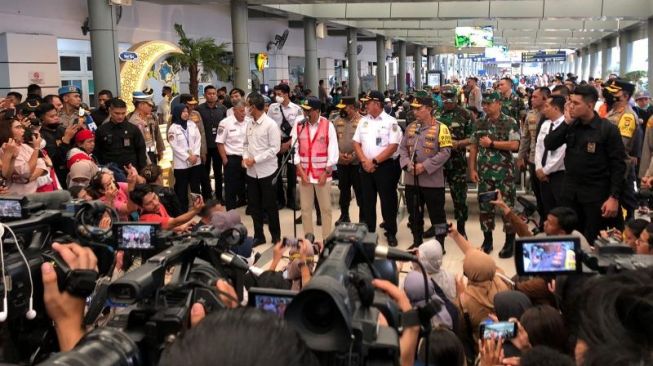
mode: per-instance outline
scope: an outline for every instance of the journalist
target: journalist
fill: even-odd
[[[200,211],[204,205],[201,196],[197,196],[190,210],[182,215],[175,217],[171,217],[168,213],[164,205],[162,205],[156,192],[152,185],[146,184],[138,184],[130,194],[131,201],[136,205],[140,211],[140,221],[161,224],[162,229],[167,230],[173,230],[177,232],[181,232],[190,230],[194,218]]]

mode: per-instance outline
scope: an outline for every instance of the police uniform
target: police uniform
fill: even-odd
[[[269,106],[267,114],[271,118],[276,122],[280,129],[281,133],[281,140],[282,144],[290,141],[290,135],[292,130],[295,126],[296,120],[304,116],[300,106],[290,101],[286,107],[281,103],[273,103]],[[280,207],[286,206],[290,208],[295,208],[296,196],[296,169],[290,158],[286,166],[286,180],[287,188],[284,196],[283,179],[278,179],[277,184],[277,199]],[[281,164],[284,158],[290,152],[278,153],[278,159],[279,169],[283,168]]]
[[[400,170],[396,152],[390,157],[383,161],[377,161],[376,157],[392,145],[398,146],[401,142],[402,134],[396,119],[382,112],[376,117],[367,114],[360,120],[353,138],[355,142],[359,144],[363,154],[375,165],[375,171],[370,173],[361,168],[361,184],[363,196],[365,222],[371,232],[376,232],[376,202],[378,193],[381,203],[381,209],[389,245],[396,246],[397,219],[398,209],[397,186]],[[382,93],[377,91],[371,91],[367,98],[360,98],[364,101],[377,101],[382,103],[384,98]]]
[[[79,107],[70,107],[74,109],[70,113],[66,113],[66,109],[64,104],[64,108],[59,112],[59,116],[61,124],[64,128],[69,126],[78,122],[79,118],[78,111]],[[70,86],[65,86],[58,89],[59,96],[63,102],[64,95],[76,93],[81,95],[81,91],[76,87],[72,85],[68,85]]]
[[[484,136],[488,137],[494,142],[520,141],[519,126],[515,120],[501,112],[497,120],[490,120],[487,115],[480,119],[475,126],[471,138],[471,143],[477,145],[477,170],[479,179],[478,188],[479,193],[499,190],[508,206],[513,207],[516,195],[514,158],[511,151],[497,149],[493,146],[483,147],[478,142]],[[495,215],[494,206],[488,202],[479,202],[481,228],[484,234],[483,250],[489,252],[493,249],[492,234],[495,224]],[[514,241],[515,233],[509,221],[503,218],[504,228],[506,235],[506,244],[500,254],[501,257],[508,257],[512,255],[512,246]],[[502,100],[497,92],[492,92],[483,97],[483,103],[490,103]]]
[[[424,230],[423,210],[426,203],[432,225],[446,223],[446,216],[444,208],[445,200],[445,189],[444,166],[450,156],[452,146],[452,140],[447,126],[436,121],[432,116],[430,121],[416,121],[407,126],[406,131],[399,148],[400,160],[400,165],[405,172],[404,177],[406,188],[406,198],[413,239],[413,247],[421,246]],[[416,99],[411,106],[420,109],[423,105],[433,107],[434,103],[432,97],[427,96]],[[424,168],[423,174],[415,175],[414,165],[422,164]],[[437,238],[441,245],[444,245],[444,235],[438,235]]]
[[[467,180],[467,169],[466,146],[456,148],[451,147],[451,155],[445,164],[445,175],[454,206],[454,216],[457,222],[457,228],[460,233],[465,235],[465,223],[468,218],[468,207],[466,202],[468,189]],[[468,140],[471,136],[473,125],[471,113],[467,110],[458,105],[454,104],[456,106],[452,109],[444,108],[442,112],[436,115],[437,120],[447,126],[451,134],[452,139],[456,141],[461,141]],[[456,91],[453,86],[447,85],[443,88],[443,95],[447,101],[452,101],[449,103],[456,103]]]
[[[158,163],[158,157],[162,155],[165,150],[165,146],[159,129],[158,123],[152,114],[143,117],[136,111],[134,111],[129,119],[129,122],[137,126],[143,135],[146,147],[148,164],[157,165]],[[145,102],[154,107],[154,103],[152,101],[152,96],[141,92],[133,92],[132,96],[134,103],[141,102]]]
[[[334,122],[338,140],[339,150],[341,155],[346,154],[351,155],[352,159],[350,162],[344,162],[341,156],[337,166],[339,197],[339,203],[341,215],[336,224],[343,222],[350,222],[349,209],[351,198],[351,189],[353,188],[359,209],[359,222],[364,222],[361,185],[360,176],[360,162],[353,148],[353,136],[362,117],[356,110],[355,116],[343,116],[339,115]],[[336,105],[336,108],[341,111],[349,105],[355,105],[356,100],[355,97],[342,97],[340,103]]]
[[[217,136],[215,141],[219,146],[223,146],[225,150],[227,160],[224,169],[225,202],[227,211],[238,207],[238,206],[246,204],[246,170],[242,165],[242,158],[244,150],[244,144],[246,136],[246,128],[251,119],[250,117],[245,117],[242,121],[238,121],[235,116],[225,118],[221,121],[217,131]]]
[[[94,155],[100,163],[105,165],[111,163],[116,163],[120,169],[130,163],[139,171],[147,165],[146,150],[145,142],[142,134],[139,128],[126,120],[122,122],[118,123],[110,118],[109,122],[102,124],[96,131]]]
[[[543,225],[545,217],[541,193],[540,192],[540,183],[535,172],[535,149],[537,142],[538,128],[544,120],[542,113],[536,110],[531,110],[527,112],[521,131],[521,139],[518,154],[518,158],[523,160],[527,163],[530,179],[531,188],[536,199],[540,221],[540,226]]]

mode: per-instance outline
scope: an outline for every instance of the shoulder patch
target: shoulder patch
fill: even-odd
[[[646,127],[648,128],[652,128],[653,126],[653,116],[652,116],[648,119]]]
[[[225,130],[223,126],[219,126],[217,132],[218,135],[222,135]]]
[[[446,125],[440,123],[440,127],[438,139],[438,143],[440,147],[453,147],[451,135]]]
[[[618,126],[621,136],[628,138],[632,138],[635,133],[637,126],[636,121],[633,115],[629,113],[624,113],[619,121]]]

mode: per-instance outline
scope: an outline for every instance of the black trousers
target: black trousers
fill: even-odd
[[[535,164],[528,161],[528,168],[530,176],[530,183],[536,200],[538,211],[540,218],[539,226],[542,227],[544,222],[546,218],[544,207],[540,190],[540,182],[535,173]]]
[[[545,220],[549,212],[554,208],[560,206],[561,198],[561,194],[563,189],[564,171],[558,171],[548,175],[548,182],[539,182]]]
[[[370,232],[376,232],[376,212],[377,192],[380,199],[382,215],[384,222],[384,228],[389,235],[395,235],[397,231],[398,199],[397,196],[397,178],[400,174],[400,168],[397,160],[390,159],[381,163],[373,173],[367,173],[361,167],[361,183],[365,222]]]
[[[363,210],[362,197],[360,169],[360,165],[345,165],[337,164],[338,180],[338,187],[340,192],[339,201],[339,205],[341,212],[341,216],[349,218],[349,208],[351,200],[351,190],[353,186],[355,196],[359,209],[359,222],[364,222],[364,215]]]
[[[205,171],[201,165],[199,165],[185,169],[174,169],[175,184],[174,189],[175,193],[178,197],[182,211],[183,212],[187,212],[189,207],[188,194],[188,188],[190,187],[191,192],[199,194],[201,192],[200,187],[200,179],[201,173]]]
[[[228,155],[226,164],[224,167],[224,178],[225,200],[226,209],[229,210],[234,209],[238,207],[238,203],[246,201],[246,169],[242,167],[242,156],[236,155]]]
[[[601,215],[601,208],[607,197],[593,202],[579,202],[576,200],[572,200],[565,196],[561,202],[561,206],[566,206],[572,208],[577,213],[579,221],[578,226],[578,230],[582,233],[592,246],[598,236],[600,231],[610,227],[615,227],[623,231],[623,217],[620,211],[615,218],[603,218]]]
[[[280,174],[277,184],[277,199],[280,206],[281,207],[289,205],[292,206],[296,204],[295,196],[296,190],[296,168],[292,161],[288,160],[290,161],[286,164],[286,169],[287,187],[284,195],[284,186],[282,177]],[[279,169],[282,169],[282,162],[285,154],[278,157],[278,163]]]
[[[252,216],[254,224],[254,237],[258,239],[264,239],[263,224],[263,214],[266,213],[269,221],[269,228],[272,238],[272,243],[275,243],[281,239],[279,215],[277,204],[272,183],[274,174],[264,178],[254,178],[247,175],[248,207]]]
[[[406,203],[409,216],[409,220],[415,244],[421,244],[424,231],[424,206],[426,205],[431,223],[431,225],[446,223],[445,202],[445,188],[435,188],[419,187],[408,185],[405,187]]]
[[[222,189],[223,181],[222,160],[219,154],[217,147],[212,148],[208,148],[207,153],[206,160],[204,165],[206,173],[209,178],[210,183],[210,172],[212,166],[214,175],[214,186],[215,196],[217,200],[223,202],[223,198]]]

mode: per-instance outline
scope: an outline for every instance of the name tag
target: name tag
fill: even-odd
[[[382,144],[382,138],[380,137],[376,137],[376,146],[381,146]]]
[[[587,152],[592,154],[596,152],[596,143],[592,142],[588,142],[587,147]]]
[[[131,146],[130,139],[128,138],[124,138],[124,142],[123,146],[125,147],[129,147]]]

